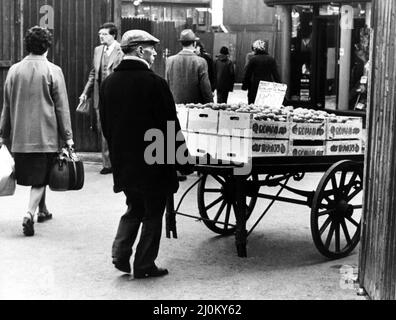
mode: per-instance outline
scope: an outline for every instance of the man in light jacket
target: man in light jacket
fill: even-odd
[[[98,105],[99,101],[99,89],[102,82],[111,74],[121,61],[123,57],[123,53],[119,44],[116,40],[118,32],[117,27],[112,23],[104,23],[99,30],[99,36],[101,45],[95,48],[93,62],[93,67],[89,75],[88,81],[80,98],[80,101],[86,101],[89,96],[93,95],[93,103],[97,119],[97,128],[102,140],[102,151],[103,169],[101,170],[101,174],[110,174],[112,171],[108,147],[107,143],[103,136],[100,122],[100,118]]]
[[[176,104],[199,103],[204,104],[213,102],[213,94],[212,92],[208,74],[208,66],[204,58],[198,56],[195,52],[196,41],[200,40],[191,29],[186,29],[181,32],[180,41],[184,49],[176,55],[168,58],[166,66],[166,79],[173,94]]]

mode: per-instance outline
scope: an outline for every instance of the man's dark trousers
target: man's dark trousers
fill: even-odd
[[[156,267],[154,262],[158,255],[162,231],[162,224],[164,212],[166,207],[167,193],[152,193],[139,191],[134,189],[125,191],[128,208],[127,212],[121,219],[115,241],[114,240],[112,251],[113,259],[117,259],[129,261],[133,251],[132,247],[137,237],[141,224],[143,225],[139,243],[136,249],[134,264],[134,272],[139,271],[147,271]]]

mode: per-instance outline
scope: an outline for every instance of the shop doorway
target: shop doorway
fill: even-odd
[[[312,57],[312,75],[311,96],[313,106],[319,109],[336,109],[339,73],[338,67],[339,37],[339,16],[315,16],[313,20],[313,31],[312,36],[313,40]]]

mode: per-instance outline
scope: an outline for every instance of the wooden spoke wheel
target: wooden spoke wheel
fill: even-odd
[[[212,231],[218,234],[227,236],[234,234],[236,222],[235,217],[235,209],[236,205],[235,200],[235,184],[233,183],[231,178],[217,175],[206,175],[203,176],[198,188],[198,206],[200,215],[203,219],[207,219],[211,221],[203,220],[204,224]],[[253,175],[248,180],[247,205],[247,215],[246,220],[248,220],[253,211],[257,201],[257,194],[259,188],[253,183],[258,181],[257,175]]]
[[[334,165],[327,171],[319,184],[313,200],[311,214],[311,230],[314,243],[319,251],[325,256],[331,259],[338,259],[348,256],[355,248],[359,242],[360,238],[362,208],[363,170],[361,165],[351,161],[342,161]]]

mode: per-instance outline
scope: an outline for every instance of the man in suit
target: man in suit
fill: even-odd
[[[157,75],[150,69],[157,54],[154,46],[160,41],[143,30],[130,30],[123,35],[121,46],[125,56],[121,63],[103,83],[100,92],[100,111],[103,133],[108,142],[113,171],[115,192],[122,192],[126,195],[128,208],[126,213],[121,219],[116,237],[112,249],[113,264],[121,271],[127,273],[131,272],[130,259],[132,255],[132,248],[142,224],[142,229],[133,264],[134,277],[138,279],[168,275],[168,270],[157,267],[155,263],[159,250],[162,228],[162,221],[168,195],[178,192],[179,184],[177,180],[176,169],[187,174],[191,173],[192,165],[180,165],[176,155],[177,150],[187,150],[178,119],[174,100],[166,81]],[[159,157],[165,159],[176,159],[176,161],[152,161],[151,157],[153,153],[147,151],[153,143],[145,137],[154,130],[160,133],[163,141],[173,145],[173,151],[169,151],[165,146],[161,146],[165,152],[176,152],[172,155],[155,152]],[[177,135],[168,134],[168,127],[174,127]]]
[[[184,49],[176,55],[168,58],[166,66],[166,79],[174,96],[176,104],[199,103],[204,104],[213,102],[213,93],[209,79],[207,62],[201,57],[197,56],[196,51],[196,43],[199,39],[190,28],[181,32],[180,41]]]
[[[123,55],[120,45],[116,40],[118,34],[118,30],[114,23],[104,23],[99,30],[99,37],[101,45],[95,48],[93,60],[93,67],[89,75],[88,81],[82,94],[79,100],[84,102],[93,94],[93,104],[97,119],[97,128],[102,140],[102,154],[103,168],[100,173],[103,174],[110,174],[112,171],[112,165],[109,156],[109,152],[107,143],[103,136],[100,122],[100,118],[98,105],[99,101],[99,89],[101,84],[114,70],[118,66],[122,59]]]

